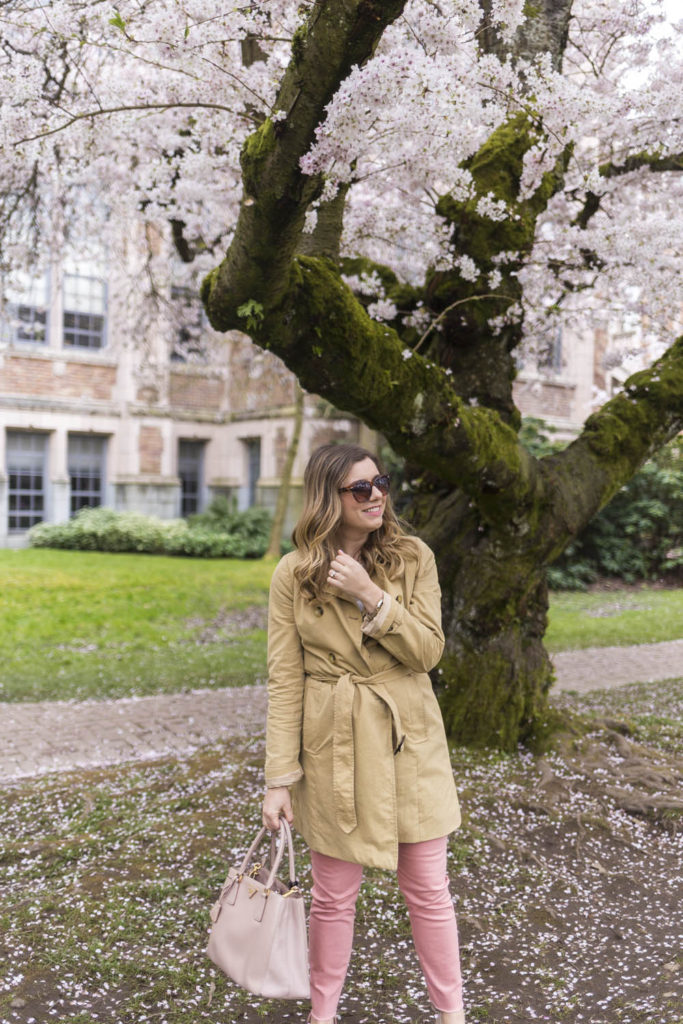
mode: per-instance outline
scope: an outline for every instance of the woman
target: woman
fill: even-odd
[[[322,445],[310,458],[304,477],[304,508],[293,535],[296,550],[281,559],[271,582],[268,634],[269,690],[263,820],[268,829],[277,829],[280,815],[296,825],[311,849],[313,882],[309,929],[312,1024],[333,1024],[351,953],[356,899],[364,865],[395,869],[408,906],[415,945],[440,1024],[464,1024],[457,929],[446,873],[447,835],[460,824],[460,815],[442,720],[427,672],[436,665],[444,648],[435,557],[424,543],[403,533],[389,502],[389,478],[381,473],[377,459],[362,447],[346,445]]]

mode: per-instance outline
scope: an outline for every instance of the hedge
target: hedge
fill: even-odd
[[[262,557],[267,549],[271,523],[270,512],[256,507],[240,513],[231,509],[225,499],[216,499],[205,513],[191,517],[187,520],[164,520],[134,512],[120,512],[107,508],[83,508],[68,522],[61,524],[38,524],[29,531],[30,546],[114,552],[139,552],[182,556],[252,558]]]

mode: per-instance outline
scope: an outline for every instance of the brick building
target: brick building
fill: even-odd
[[[63,521],[83,506],[103,505],[171,518],[203,509],[212,496],[225,495],[242,508],[255,504],[273,507],[293,424],[295,379],[277,358],[256,348],[241,333],[217,336],[202,322],[198,344],[187,346],[184,325],[159,328],[143,346],[135,336],[124,301],[125,281],[83,261],[58,267],[5,293],[0,338],[0,546],[23,546],[27,531],[34,523]],[[294,470],[295,484],[300,481],[303,464],[312,447],[334,438],[348,438],[371,444],[374,436],[365,427],[312,396],[307,396],[299,457]],[[290,503],[289,522],[296,516],[301,488],[294,487]],[[196,299],[189,318],[202,318]]]
[[[18,546],[25,543],[27,529],[39,521],[63,521],[83,506],[105,505],[172,518],[203,509],[214,494],[234,498],[241,509],[256,503],[272,508],[293,424],[294,378],[275,357],[254,347],[242,334],[215,336],[203,319],[194,290],[168,282],[168,293],[181,300],[182,316],[176,324],[160,323],[140,341],[130,290],[131,265],[116,273],[93,260],[69,260],[32,279],[25,279],[4,295],[0,336],[0,546]],[[593,334],[556,341],[550,362],[540,369],[531,361],[522,366],[515,387],[515,399],[525,415],[540,416],[556,426],[560,436],[571,436],[589,414],[595,386],[611,390],[605,357],[610,340]],[[308,395],[289,511],[290,525],[298,512],[302,466],[314,446],[332,438],[348,438],[372,446],[375,436],[360,423]]]

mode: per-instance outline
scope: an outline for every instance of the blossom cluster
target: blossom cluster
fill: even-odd
[[[529,59],[515,53],[515,40],[526,16],[522,0],[494,0],[488,15],[500,45],[488,48],[482,41],[480,4],[474,0],[407,0],[401,15],[386,29],[373,57],[342,80],[301,163],[303,173],[324,175],[323,200],[333,196],[341,182],[349,185],[341,252],[387,264],[402,278],[417,284],[429,269],[457,268],[466,279],[475,282],[479,270],[436,210],[441,195],[474,201],[478,214],[496,223],[518,215],[492,190],[477,196],[467,162],[511,115],[524,111],[537,136],[525,155],[518,200],[530,199],[562,158],[567,164],[563,183],[538,221],[536,243],[521,272],[526,333],[531,340],[553,323],[581,324],[636,313],[664,337],[683,302],[680,282],[681,172],[663,168],[663,159],[681,152],[682,25],[667,21],[665,0],[577,0],[561,67],[546,53]],[[273,0],[240,5],[220,0],[208,7],[197,0],[122,0],[114,7],[75,0],[19,0],[0,9],[2,91],[0,95],[0,274],[18,270],[61,250],[65,237],[113,242],[118,226],[143,220],[161,226],[176,223],[206,269],[230,243],[242,196],[239,157],[245,139],[266,116],[286,132],[289,114],[278,104],[278,87],[291,57],[293,36],[315,4]],[[392,316],[383,296],[377,293],[374,313],[383,320]],[[305,230],[314,231],[318,210],[309,210]],[[485,286],[495,288],[500,278],[494,274]]]

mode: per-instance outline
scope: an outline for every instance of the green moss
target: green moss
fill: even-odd
[[[399,280],[397,276],[391,268],[362,257],[342,259],[340,263],[341,272],[348,276],[376,275],[380,280],[386,296],[402,311],[414,309],[423,297],[423,291]],[[369,297],[368,302],[373,301]]]
[[[533,243],[537,218],[561,184],[569,155],[569,150],[563,156],[554,170],[545,173],[539,186],[532,196],[523,200],[518,199],[526,152],[543,136],[523,112],[511,118],[497,129],[472,157],[462,165],[470,171],[475,185],[475,197],[464,202],[457,201],[450,195],[440,198],[437,211],[454,225],[454,241],[459,252],[469,254],[487,273],[492,267],[492,257],[500,252],[516,251],[523,254],[529,251]],[[495,199],[506,203],[510,213],[504,221],[493,221],[477,212],[478,199],[491,193]]]
[[[286,308],[279,312],[287,326],[283,329],[291,338],[291,347],[287,355],[306,386],[315,391],[320,387],[321,366],[308,367],[305,354],[313,333],[325,338],[325,372],[326,397],[342,408],[348,408],[348,375],[353,372],[356,382],[354,404],[370,409],[381,418],[384,400],[395,403],[403,398],[402,415],[404,424],[412,413],[414,394],[426,380],[418,380],[408,394],[401,396],[398,388],[399,380],[405,377],[401,342],[396,332],[384,324],[372,320],[347,286],[343,283],[333,262],[329,259],[298,256],[292,268]],[[343,340],[338,346],[329,343],[338,332]],[[391,423],[398,419],[392,414]]]
[[[399,282],[397,277],[393,270],[385,265],[376,263],[367,258],[361,257],[350,258],[348,257],[341,260],[341,269],[344,274],[349,276],[354,275],[361,276],[364,274],[370,276],[375,273],[381,281],[385,291],[393,288],[397,286]]]
[[[259,128],[246,139],[241,152],[240,159],[243,175],[244,195],[253,196],[258,193],[258,185],[264,163],[276,146],[276,138],[273,123],[268,117]]]
[[[492,192],[497,199],[512,203],[517,200],[523,167],[524,154],[539,140],[538,132],[532,128],[526,115],[520,112],[501,125],[469,160],[465,161],[464,167],[470,171],[479,194],[483,195]]]
[[[219,273],[219,267],[214,267],[204,278],[200,287],[200,298],[205,308],[208,308],[211,298]]]
[[[683,414],[683,335],[672,346],[651,368],[634,374],[625,382],[624,390],[599,411],[588,418],[580,442],[585,445],[601,460],[603,471],[613,476],[613,486],[605,497],[605,502],[632,474],[642,461],[665,440],[671,428],[662,419],[662,409]]]
[[[549,715],[546,694],[549,668],[539,640],[536,650],[530,651],[528,643],[522,646],[520,635],[512,632],[480,649],[462,647],[456,654],[444,656],[439,666],[441,682],[445,684],[439,696],[447,732],[450,738],[467,746],[490,747],[512,752],[516,750],[519,743],[531,740],[537,722],[546,720]]]
[[[297,65],[301,62],[305,54],[306,42],[308,34],[308,29],[306,24],[302,24],[295,32],[292,41],[291,51],[293,60]]]

